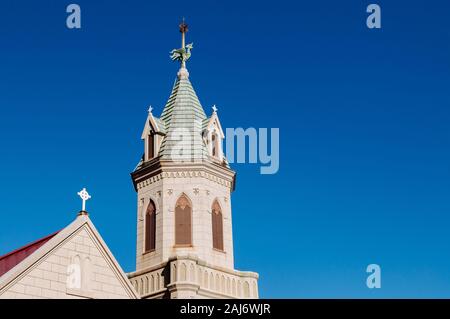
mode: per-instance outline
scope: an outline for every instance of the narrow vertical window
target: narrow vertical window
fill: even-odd
[[[216,139],[216,135],[214,134],[213,133],[211,140],[212,138],[212,156],[216,157],[217,155]]]
[[[212,206],[212,230],[213,244],[213,248],[219,250],[223,251],[224,250],[223,243],[223,218],[221,209],[219,204],[217,200],[215,200]]]
[[[192,245],[192,227],[191,223],[192,217],[192,208],[188,199],[184,194],[178,200],[176,204],[175,211],[175,244],[183,246]]]
[[[148,144],[147,151],[148,153],[147,158],[148,160],[152,159],[154,156],[154,135],[150,134],[147,139],[148,140]]]
[[[145,218],[145,251],[151,251],[155,249],[156,235],[156,211],[154,203],[151,199],[150,201],[147,208]]]

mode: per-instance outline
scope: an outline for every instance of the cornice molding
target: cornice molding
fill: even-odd
[[[201,163],[177,164],[169,162],[156,161],[151,164],[153,165],[148,165],[132,173],[131,174],[136,191],[138,190],[155,183],[161,180],[174,178],[178,179],[187,178],[194,178],[198,177],[203,178],[234,190],[235,172],[227,168],[218,165],[214,163]]]
[[[208,180],[229,188],[233,188],[232,187],[233,180],[226,179],[213,174],[209,173],[205,170],[199,170],[201,171],[193,170],[182,170],[184,171],[168,172],[162,172],[156,175],[147,178],[141,181],[136,183],[136,189],[139,190],[145,187],[164,179],[169,179],[174,178],[172,179],[189,178],[193,178],[197,177],[204,178]]]

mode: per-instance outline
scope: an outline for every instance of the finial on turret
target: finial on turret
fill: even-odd
[[[189,74],[186,68],[186,61],[190,58],[191,54],[191,50],[193,47],[193,43],[187,44],[186,46],[185,41],[185,36],[188,30],[188,26],[185,22],[184,17],[183,20],[181,24],[179,25],[179,29],[182,34],[182,47],[179,49],[175,49],[170,52],[171,56],[171,58],[174,62],[176,60],[181,62],[181,66],[177,76],[180,78],[188,78]]]
[[[182,22],[179,26],[180,33],[182,33],[182,48],[185,48],[185,35],[188,31],[188,26],[185,22],[184,16]]]
[[[213,113],[217,113],[218,109],[215,104],[212,106]]]
[[[150,105],[148,109],[148,113],[151,114],[153,109],[154,108]]]

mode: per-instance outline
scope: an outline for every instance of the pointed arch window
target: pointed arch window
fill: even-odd
[[[188,246],[192,245],[192,207],[190,201],[186,196],[187,195],[182,195],[178,200],[176,204],[175,211],[175,245],[180,246]]]
[[[223,239],[223,217],[222,213],[221,208],[217,200],[215,200],[212,206],[212,230],[213,248],[219,250],[223,251],[224,250]]]
[[[156,238],[156,210],[154,202],[151,199],[150,201],[147,208],[145,218],[145,250],[146,252],[155,250]]]

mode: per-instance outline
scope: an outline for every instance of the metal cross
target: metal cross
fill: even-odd
[[[80,197],[82,200],[82,211],[86,211],[86,201],[90,199],[91,197],[87,191],[86,188],[84,188],[79,192],[77,193]]]

